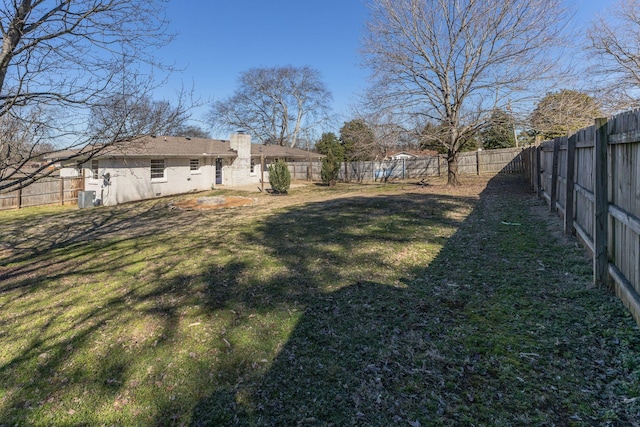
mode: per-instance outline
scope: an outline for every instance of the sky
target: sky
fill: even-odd
[[[176,39],[158,53],[163,60],[172,62],[184,70],[174,74],[159,95],[168,99],[183,85],[205,100],[218,101],[230,97],[236,88],[240,73],[256,67],[285,66],[309,66],[319,71],[322,79],[332,94],[334,113],[346,117],[356,96],[366,85],[367,71],[359,65],[360,39],[368,9],[363,0],[237,0],[231,1],[209,0],[170,0],[167,11],[171,32],[177,33]],[[203,107],[193,111],[193,119],[199,119],[209,108]],[[229,135],[212,135],[223,138]]]
[[[191,111],[193,123],[209,130],[206,124],[199,122],[208,110],[206,103],[223,100],[231,96],[236,88],[240,73],[256,67],[285,66],[309,66],[319,71],[321,78],[333,95],[333,112],[339,116],[332,131],[337,132],[342,123],[350,119],[350,106],[357,103],[358,94],[366,88],[368,72],[361,65],[360,44],[368,14],[367,0],[170,0],[167,6],[167,17],[170,22],[169,31],[178,35],[171,43],[158,52],[158,57],[177,66],[181,70],[171,75],[168,82],[155,93],[157,97],[171,101],[178,89],[192,90],[206,104]],[[615,2],[614,0],[563,0],[576,9],[575,24],[579,27],[589,22],[594,15]],[[229,136],[212,134],[217,138],[226,138]]]

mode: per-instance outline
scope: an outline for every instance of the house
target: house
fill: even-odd
[[[412,160],[438,156],[437,151],[433,150],[404,150],[402,151],[388,153],[385,160]]]
[[[268,171],[262,172],[262,162],[266,165],[279,159],[289,162],[318,160],[320,155],[289,147],[254,145],[249,134],[237,133],[227,140],[164,136],[146,136],[137,138],[125,144],[117,144],[104,149],[88,160],[82,160],[62,168],[60,176],[83,176],[85,191],[94,191],[96,204],[113,205],[133,201],[197,191],[204,191],[220,186],[230,187],[261,183],[262,176],[268,183]]]
[[[414,165],[421,162],[410,162],[416,160],[425,160],[427,163],[433,161],[438,162],[439,160],[437,151],[432,150],[403,150],[401,151],[391,152],[386,155],[382,161],[376,164],[375,175],[375,179],[387,180],[392,177],[395,178],[404,179],[408,176],[407,169],[412,169],[414,166],[408,166],[410,163]]]

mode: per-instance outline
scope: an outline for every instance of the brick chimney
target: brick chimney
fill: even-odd
[[[239,133],[232,134],[230,138],[230,148],[238,153],[238,159],[245,158],[250,160],[251,150],[251,136],[242,132],[237,132]]]
[[[230,177],[234,184],[232,185],[242,185],[251,183],[250,177],[251,159],[251,136],[242,132],[238,132],[230,136],[230,148],[237,152],[237,158],[233,161],[233,165],[230,169],[231,176]]]

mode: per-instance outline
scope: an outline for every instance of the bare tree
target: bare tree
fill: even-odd
[[[320,78],[319,72],[307,66],[303,67],[286,66],[287,67],[253,68],[241,74],[239,80],[239,86],[233,95],[228,99],[214,103],[209,114],[209,121],[213,126],[227,130],[243,130],[249,132],[261,143],[295,147],[302,135],[308,140],[315,139],[313,133],[320,126],[329,120],[331,94]]]
[[[18,117],[8,114],[0,116],[0,184],[7,177],[13,176],[19,173],[20,167],[24,167],[33,159],[39,155],[45,153],[53,148],[51,145],[46,143],[48,135],[48,128],[43,124],[38,124],[46,116],[43,112],[37,111],[33,111],[31,116]]]
[[[175,129],[168,132],[168,135],[175,136],[179,136],[193,138],[202,138],[207,139],[211,138],[210,133],[206,130],[197,125],[189,124],[185,123],[185,124],[179,126]]]
[[[122,139],[118,132],[112,133],[108,141],[103,138],[96,144],[95,134],[88,133],[87,119],[91,108],[118,94],[127,93],[132,98],[149,94],[153,84],[152,69],[167,71],[152,55],[156,48],[169,42],[172,36],[167,33],[162,4],[167,0],[12,0],[0,4],[0,33],[2,40],[0,51],[0,126],[13,126],[14,132],[0,135],[2,156],[21,147],[19,155],[6,155],[0,165],[0,191],[7,191],[28,185],[49,169],[50,164],[42,163],[40,167],[27,173],[18,173],[45,146],[54,146],[59,149],[83,149],[82,156],[90,156],[104,147],[105,142],[111,143]],[[139,74],[146,74],[145,84],[133,84]],[[69,151],[68,159],[80,156],[77,152]],[[114,128],[121,128],[116,122]]]
[[[640,94],[638,90],[640,86],[640,52],[638,48],[640,44],[640,0],[620,0],[610,5],[609,13],[596,19],[587,33],[589,42],[588,51],[597,56],[598,61],[593,61],[593,65],[589,70],[596,78],[601,90],[598,97],[603,99],[609,112],[614,113],[621,110],[640,106]]]
[[[414,129],[408,129],[393,121],[397,118],[383,109],[369,109],[356,105],[351,107],[350,115],[354,118],[345,122],[340,130],[340,137],[345,147],[345,155],[347,160],[355,161],[362,160],[376,160],[383,159],[390,151],[402,149],[419,149],[419,142]]]
[[[546,139],[551,139],[562,136],[565,136],[582,128],[590,126],[594,123],[594,119],[602,115],[601,110],[596,100],[587,94],[582,92],[565,89],[557,92],[548,93],[536,106],[530,117],[531,126],[535,133],[542,136]]]
[[[552,64],[550,50],[560,43],[560,31],[566,14],[557,0],[373,0],[364,43],[365,62],[373,71],[373,84],[367,100],[374,108],[390,110],[402,118],[396,122],[435,123],[445,131],[433,134],[447,151],[449,185],[458,185],[458,154],[466,141],[470,140],[488,123],[491,112],[517,100],[517,94],[532,90],[534,84],[547,75]]]
[[[178,104],[174,106],[168,101],[153,100],[149,97],[145,96],[132,97],[128,95],[114,95],[103,102],[91,108],[91,116],[89,127],[96,139],[101,139],[107,143],[117,140],[125,136],[130,138],[145,134],[172,135],[180,133],[181,129],[186,129],[186,124],[188,117],[187,110],[179,96]]]

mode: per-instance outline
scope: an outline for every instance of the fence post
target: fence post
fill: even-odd
[[[555,212],[557,208],[556,207],[557,190],[558,182],[558,165],[560,142],[560,138],[554,139],[553,158],[552,168],[551,189],[550,198],[551,196],[550,204],[549,208],[551,212]]]
[[[59,181],[60,189],[59,193],[60,197],[60,205],[64,205],[64,178],[61,177]]]
[[[527,178],[531,189],[535,191],[536,187],[535,176],[533,172],[535,164],[535,148],[531,147],[525,148],[525,169]]]
[[[531,164],[530,165],[530,176],[532,189],[534,190],[534,193],[537,193],[538,180],[537,179],[538,175],[537,173],[538,169],[537,158],[537,146],[533,146],[529,149],[531,150],[530,155]]]
[[[602,286],[608,284],[608,253],[607,249],[608,217],[608,169],[607,165],[608,147],[608,120],[605,118],[599,118],[595,120],[595,127],[596,131],[594,161],[594,184],[595,208],[594,234],[594,255],[593,260],[594,284]]]
[[[477,175],[480,175],[480,151],[476,150],[476,171]]]
[[[543,171],[541,163],[542,151],[541,145],[536,146],[536,154],[535,171],[536,177],[537,197],[542,199],[542,175]]]
[[[564,232],[566,235],[573,234],[574,199],[574,189],[575,153],[577,134],[574,134],[568,138],[567,147],[567,175],[565,191],[566,198],[565,207]]]
[[[21,209],[22,205],[22,187],[20,187],[17,191],[17,209]]]
[[[261,185],[260,191],[263,192],[264,192],[264,182],[265,162],[265,158],[264,153],[261,152],[261,177],[260,181]],[[260,147],[260,152],[262,149],[262,147]],[[217,169],[217,160],[216,162],[216,167]],[[216,174],[217,174],[217,170],[216,169]]]

